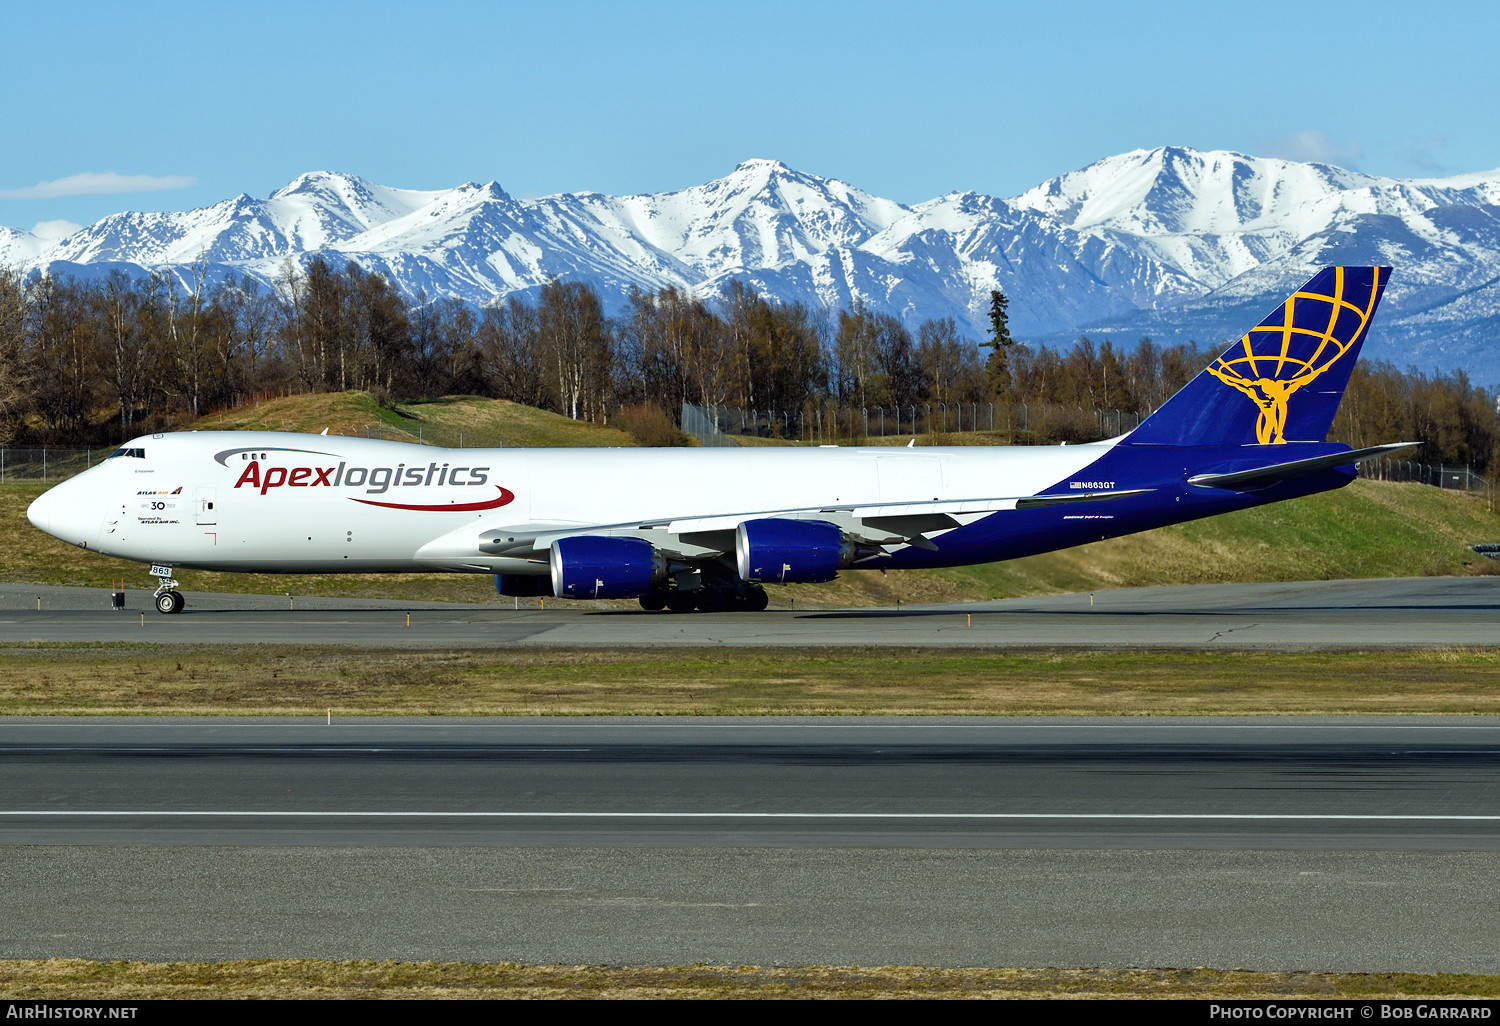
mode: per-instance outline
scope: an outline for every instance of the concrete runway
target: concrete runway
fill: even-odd
[[[1498,972],[1499,859],[1492,853],[1149,850],[652,848],[2,847],[0,957],[186,960],[280,958],[512,961],[535,964],[909,965],[1007,967],[1235,967],[1264,971]]]
[[[562,718],[317,720],[14,718],[0,721],[0,843],[609,846],[1268,848],[1500,851],[1500,718],[1034,719],[980,718]]]
[[[1329,718],[1246,720],[557,719],[310,722],[140,719],[0,720],[0,957],[505,959],[529,962],[1154,966],[1500,972],[1500,718]]]
[[[772,610],[758,614],[649,614],[638,610],[537,607],[537,600],[523,600],[523,607],[297,598],[292,610],[285,596],[189,594],[185,613],[165,617],[149,609],[149,592],[131,591],[127,612],[110,610],[107,590],[0,585],[0,642],[57,641],[147,641],[155,643],[291,643],[412,647],[573,646],[914,646],[1281,649],[1285,650],[1409,648],[1500,645],[1500,577],[1388,579],[1148,588],[939,606],[821,611]]]

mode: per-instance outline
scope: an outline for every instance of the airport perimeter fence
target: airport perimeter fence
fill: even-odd
[[[108,456],[113,448],[23,447],[0,447],[0,484],[10,481],[35,480],[46,482],[58,481],[84,471]]]
[[[347,437],[360,437],[369,439],[402,441],[448,448],[478,447],[483,448],[505,448],[504,443],[496,430],[467,433],[460,429],[447,429],[439,425],[418,425],[404,432],[398,431],[387,426],[381,421],[365,427],[344,429],[334,433]]]
[[[1452,490],[1457,490],[1493,496],[1494,483],[1473,471],[1470,465],[1434,465],[1414,461],[1390,458],[1365,461],[1357,465],[1360,476],[1368,479],[1398,482],[1415,482]]]
[[[1103,410],[1048,404],[933,403],[892,406],[857,407],[823,403],[792,411],[762,410],[683,403],[681,417],[682,430],[706,446],[733,445],[752,438],[779,439],[822,444],[868,444],[871,439],[932,436],[988,435],[987,441],[1002,441],[1012,444],[1040,444],[1089,441],[1118,436],[1138,427],[1145,415],[1137,411]]]

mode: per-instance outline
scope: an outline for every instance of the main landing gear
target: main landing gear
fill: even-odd
[[[172,571],[170,567],[153,566],[151,572],[159,578],[159,585],[154,595],[154,602],[159,614],[177,614],[186,606],[185,598],[179,590],[179,583],[171,577]]]
[[[709,612],[760,612],[768,607],[768,597],[764,589],[758,586],[741,586],[736,587],[717,587],[707,586],[692,590],[675,589],[668,591],[654,591],[640,597],[639,603],[646,611],[659,611],[664,608],[674,613]]]

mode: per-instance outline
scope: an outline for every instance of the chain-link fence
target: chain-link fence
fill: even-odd
[[[21,447],[0,447],[0,482],[25,480],[56,481],[82,472],[109,455],[113,449],[52,447],[31,448]]]
[[[1357,464],[1361,477],[1377,480],[1421,483],[1443,488],[1489,495],[1494,484],[1473,470],[1469,465],[1428,464],[1416,461],[1390,458],[1382,458]]]
[[[730,434],[721,429],[719,425],[720,410],[716,408],[707,409],[684,402],[681,414],[681,429],[705,447],[730,447],[736,444]],[[741,416],[741,427],[744,422]]]
[[[1101,410],[1050,404],[930,403],[895,406],[843,406],[829,403],[811,404],[796,412],[682,404],[681,428],[705,445],[733,445],[736,438],[762,438],[825,444],[861,444],[879,438],[943,435],[988,435],[990,441],[1008,444],[1047,444],[1061,441],[1080,442],[1118,436],[1136,428],[1145,416],[1137,411]]]

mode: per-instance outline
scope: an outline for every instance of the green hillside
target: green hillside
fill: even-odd
[[[378,405],[366,392],[348,392],[289,396],[230,411],[211,414],[188,426],[185,430],[266,430],[354,435],[459,447],[633,446],[638,444],[628,433],[503,400],[464,396]]]

